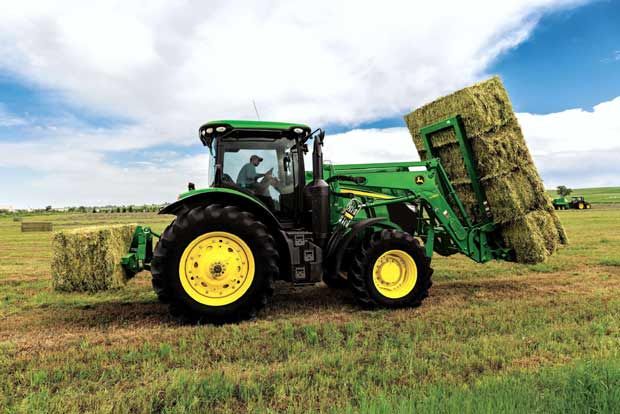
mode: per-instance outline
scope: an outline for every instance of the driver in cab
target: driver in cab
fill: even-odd
[[[237,178],[237,184],[241,187],[245,189],[254,190],[256,186],[258,179],[267,175],[271,173],[272,169],[271,169],[265,173],[257,173],[256,168],[263,160],[263,158],[257,155],[253,155],[250,157],[250,161],[243,166],[240,171]]]
[[[279,180],[272,175],[273,171],[273,167],[264,173],[257,173],[256,169],[263,160],[263,158],[256,155],[252,155],[249,162],[242,167],[237,178],[237,183],[240,187],[251,191],[262,200],[272,211],[275,207],[268,191],[269,186],[273,186],[277,190],[278,188]],[[259,183],[258,178],[263,178]]]

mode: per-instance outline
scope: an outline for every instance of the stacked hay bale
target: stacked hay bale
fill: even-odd
[[[505,246],[515,249],[515,260],[524,263],[537,263],[543,261],[556,250],[557,246],[567,242],[566,234],[544,190],[543,184],[529,152],[507,93],[498,76],[485,81],[438,99],[406,115],[405,120],[422,160],[431,158],[425,149],[420,132],[421,128],[457,115],[461,115],[476,167],[493,216],[493,221],[498,224]],[[440,159],[458,195],[471,217],[479,221],[476,198],[453,130],[445,130],[433,135],[431,139],[433,151]]]
[[[57,232],[54,236],[52,243],[52,260],[51,267],[52,281],[54,289],[64,291],[82,291],[93,292],[121,287],[126,283],[127,278],[120,264],[121,257],[127,253],[131,245],[133,234],[136,228],[135,223],[125,225],[95,226]]]

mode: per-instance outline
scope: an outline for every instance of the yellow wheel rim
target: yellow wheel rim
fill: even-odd
[[[584,204],[580,203],[578,205],[579,210],[580,209],[584,209]]]
[[[255,272],[255,262],[252,252],[249,247],[242,239],[235,235],[227,232],[209,232],[198,237],[189,244],[184,251],[179,264],[179,275],[182,286],[186,293],[193,299],[202,304],[210,306],[222,306],[230,304],[238,300],[247,292],[253,281]]]
[[[382,254],[376,261],[373,267],[373,282],[375,287],[380,294],[388,298],[395,299],[403,298],[411,292],[415,286],[417,281],[417,267],[413,258],[407,252],[400,250],[389,250]]]

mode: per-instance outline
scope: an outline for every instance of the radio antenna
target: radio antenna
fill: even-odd
[[[260,117],[257,107],[255,100],[253,99],[252,101],[255,112],[258,120],[260,121]]]

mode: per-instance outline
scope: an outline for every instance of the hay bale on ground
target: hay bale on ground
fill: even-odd
[[[121,287],[125,285],[127,279],[120,264],[121,257],[129,251],[136,224],[128,224],[126,225],[93,226],[64,231],[60,231],[55,234],[52,243],[52,260],[51,267],[52,281],[54,289],[62,291],[82,291],[93,292]]]
[[[53,224],[50,222],[21,222],[21,232],[43,232],[47,231],[49,232],[53,231]]]
[[[405,120],[422,159],[428,159],[431,155],[426,153],[420,133],[420,128],[457,115],[461,115],[479,177],[490,207],[494,222],[498,224],[505,246],[515,249],[515,260],[524,263],[537,263],[543,261],[556,250],[558,244],[566,244],[567,237],[555,212],[545,194],[543,185],[527,147],[507,93],[498,77],[494,77],[489,80],[458,91],[424,106],[405,116]],[[433,151],[440,159],[459,197],[475,222],[481,219],[477,214],[478,206],[456,138],[452,130],[445,130],[433,135],[432,140]]]

